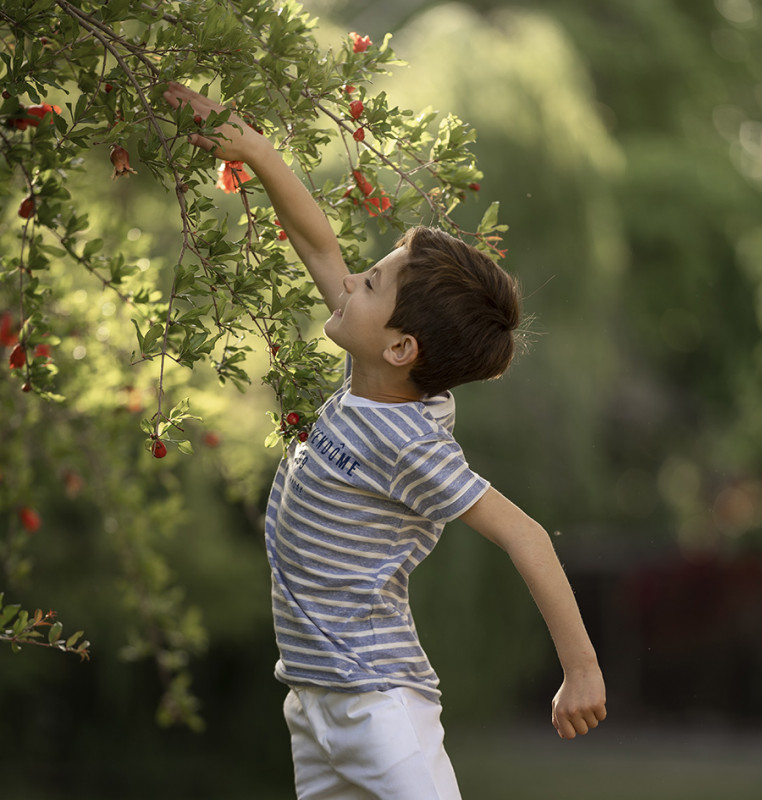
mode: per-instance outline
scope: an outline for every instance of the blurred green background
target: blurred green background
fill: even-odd
[[[425,647],[441,677],[449,747],[466,799],[626,798],[733,800],[758,797],[762,783],[762,469],[762,9],[752,0],[561,0],[449,3],[408,0],[309,0],[303,7],[321,19],[316,35],[328,47],[353,30],[380,42],[389,30],[396,53],[408,63],[379,84],[399,106],[453,111],[476,126],[478,162],[485,174],[477,199],[458,213],[464,227],[477,222],[487,203],[498,199],[508,232],[506,267],[521,278],[531,321],[523,354],[504,380],[458,389],[458,436],[473,467],[550,530],[576,592],[607,678],[610,720],[591,736],[568,743],[555,738],[548,706],[561,678],[544,626],[506,557],[460,524],[453,524],[413,580],[413,607]],[[153,719],[160,690],[153,665],[120,660],[126,632],[113,622],[118,601],[109,549],[99,542],[109,521],[93,520],[86,496],[65,500],[51,444],[25,441],[42,475],[38,498],[53,534],[36,542],[31,583],[18,598],[32,606],[54,597],[57,611],[95,642],[90,663],[28,648],[19,656],[0,651],[0,796],[14,800],[73,798],[292,798],[288,737],[279,710],[286,691],[271,676],[275,658],[261,520],[275,453],[263,451],[268,395],[256,387],[246,395],[210,388],[201,410],[221,439],[167,474],[156,469],[154,494],[136,500],[129,513],[157,521],[172,516],[178,529],[160,545],[190,605],[198,609],[209,635],[207,653],[190,666],[206,724],[204,733],[159,729]],[[123,192],[123,210],[112,226],[161,265],[167,236],[159,198],[147,201],[138,178]],[[85,443],[79,471],[118,469],[127,455],[107,440]],[[392,235],[370,240],[367,255],[382,256],[394,244]],[[95,362],[90,379],[103,391]]]

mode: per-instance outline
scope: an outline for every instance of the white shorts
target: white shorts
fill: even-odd
[[[396,688],[382,692],[347,693],[308,688],[290,690],[284,704],[284,713],[290,731],[298,800],[457,800],[461,798],[453,768],[443,746],[444,731],[440,721],[441,705],[408,688]]]

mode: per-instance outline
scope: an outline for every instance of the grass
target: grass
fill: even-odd
[[[509,733],[482,732],[467,734],[460,732],[448,739],[448,748],[458,774],[464,800],[547,800],[554,798],[577,800],[757,800],[762,796],[762,730],[745,735],[691,730],[672,731],[663,729],[623,731],[604,725],[588,736],[569,741],[559,740],[549,724],[547,732],[515,730]]]

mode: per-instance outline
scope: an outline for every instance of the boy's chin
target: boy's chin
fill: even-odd
[[[323,331],[324,335],[332,342],[344,350],[347,350],[346,344],[342,341],[342,337],[335,335],[332,331],[332,327],[330,319],[324,326]]]

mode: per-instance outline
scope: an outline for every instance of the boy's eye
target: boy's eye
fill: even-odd
[[[371,284],[370,278],[366,278],[364,282],[367,288],[371,290],[373,289],[372,285]]]

